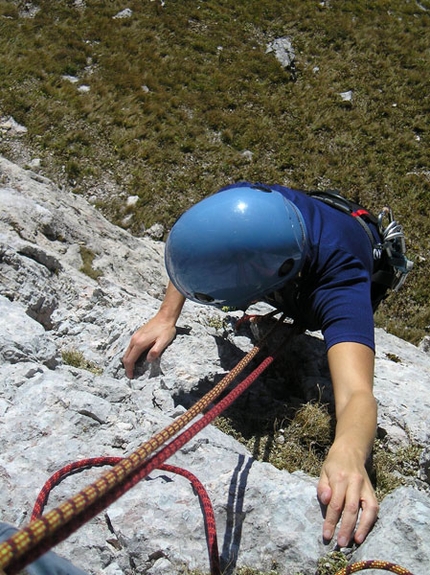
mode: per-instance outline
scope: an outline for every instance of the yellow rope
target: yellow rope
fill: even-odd
[[[359,571],[370,569],[378,569],[382,570],[389,571],[398,575],[413,575],[410,571],[405,568],[393,563],[387,561],[377,560],[369,560],[365,561],[359,561],[344,567],[335,574],[338,575],[350,575]]]

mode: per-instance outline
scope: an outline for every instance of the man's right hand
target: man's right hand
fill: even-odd
[[[135,365],[140,356],[148,349],[146,360],[151,362],[158,358],[164,350],[172,341],[176,334],[176,328],[172,323],[161,318],[158,314],[134,333],[126,350],[122,360],[128,378],[133,378]]]
[[[159,310],[155,316],[135,332],[123,357],[123,364],[125,368],[127,377],[133,378],[135,364],[144,351],[148,350],[146,361],[151,362],[160,356],[164,350],[173,340],[176,334],[176,323],[181,313],[185,299],[170,281],[167,286],[165,297]]]

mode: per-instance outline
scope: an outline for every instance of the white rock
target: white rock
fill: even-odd
[[[0,128],[1,130],[10,131],[18,135],[21,134],[27,133],[27,130],[28,131],[26,127],[21,125],[17,122],[15,121],[13,117],[8,117],[10,118],[0,118]]]
[[[126,205],[130,207],[134,206],[138,203],[139,199],[139,197],[138,195],[134,195],[132,196],[128,196],[127,200],[126,201]]]
[[[289,37],[282,37],[274,40],[267,45],[266,53],[274,52],[275,56],[282,66],[286,68],[291,66],[295,60],[295,52]]]
[[[131,17],[133,13],[131,9],[127,8],[119,12],[114,16],[113,15],[113,19],[120,19],[129,18]]]
[[[74,84],[79,82],[79,78],[75,76],[69,75],[64,75],[63,74],[62,79],[71,83]]]
[[[41,159],[39,158],[33,158],[28,164],[28,168],[32,169],[36,169],[40,168],[41,164]]]
[[[145,234],[155,240],[160,240],[162,239],[165,232],[164,226],[160,223],[156,223],[145,231]]]
[[[343,92],[339,93],[339,95],[343,101],[352,101],[353,97],[353,91],[351,90],[350,90]]]

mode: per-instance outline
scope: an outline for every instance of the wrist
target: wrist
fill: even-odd
[[[178,313],[174,310],[169,309],[166,305],[166,307],[161,306],[156,315],[157,319],[163,322],[164,323],[169,324],[174,327],[179,317],[179,313]]]
[[[338,457],[346,459],[351,458],[364,464],[365,464],[372,450],[373,441],[366,445],[360,442],[355,442],[348,438],[339,438],[334,441],[329,451],[329,456],[337,458]]]

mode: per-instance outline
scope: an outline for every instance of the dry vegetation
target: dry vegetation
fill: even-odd
[[[86,0],[82,2],[41,0],[34,2],[0,0],[0,116],[11,117],[29,129],[19,142],[42,160],[42,173],[78,193],[98,196],[100,209],[117,224],[131,213],[131,231],[138,233],[158,221],[168,227],[186,207],[225,184],[240,179],[277,182],[305,189],[333,187],[377,210],[388,202],[407,231],[409,254],[416,264],[413,275],[402,293],[383,306],[377,318],[379,324],[416,344],[428,332],[430,321],[428,272],[430,183],[429,138],[430,3],[426,0],[329,1],[303,0],[204,0],[166,0],[163,7],[159,0]],[[275,38],[289,35],[296,53],[296,73],[283,69],[272,53],[266,53],[267,43]],[[19,155],[12,139],[4,133],[0,152],[12,159]],[[139,202],[132,208],[124,206],[127,195],[139,195]],[[133,12],[130,18],[112,18],[127,6]],[[352,89],[352,101],[343,101],[339,94]],[[82,85],[90,87],[86,93],[78,89]],[[78,78],[74,84],[66,76]]]
[[[286,386],[284,401],[272,400],[274,407],[272,411],[266,408],[262,410],[249,404],[246,409],[240,401],[235,403],[225,416],[216,419],[216,425],[223,431],[234,437],[246,446],[256,459],[270,463],[279,469],[284,469],[290,472],[300,470],[317,478],[334,438],[334,419],[328,405],[315,401],[297,406]],[[383,438],[377,438],[374,445],[372,459],[369,463],[369,471],[377,496],[380,501],[397,487],[407,484],[417,476],[422,447],[412,443],[393,450]],[[270,390],[270,377],[264,381],[264,386]]]

